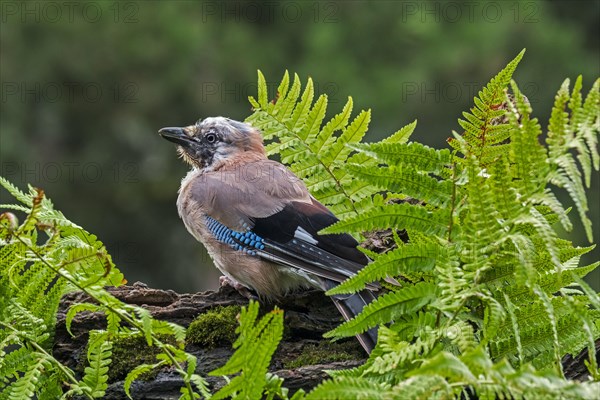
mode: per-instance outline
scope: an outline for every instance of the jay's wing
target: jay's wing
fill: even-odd
[[[340,282],[356,274],[370,260],[356,248],[358,244],[353,237],[347,234],[319,235],[320,230],[338,221],[332,213],[312,197],[310,203],[292,201],[285,205],[283,209],[265,218],[254,218],[252,231],[261,237],[265,246],[258,254],[262,256],[292,267],[299,268],[324,278],[330,279],[336,282]]]
[[[262,161],[248,164],[239,170],[208,174],[193,185],[193,197],[211,222],[207,225],[217,238],[251,254],[331,280],[340,282],[355,274],[370,260],[355,247],[359,244],[349,234],[318,235],[320,230],[338,221],[332,213],[309,194],[304,184],[284,166],[274,161]]]

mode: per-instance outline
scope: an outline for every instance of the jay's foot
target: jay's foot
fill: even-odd
[[[228,286],[233,288],[240,294],[244,297],[250,300],[258,300],[258,297],[254,294],[252,290],[248,288],[232,278],[225,276],[220,276],[219,281],[221,287]]]

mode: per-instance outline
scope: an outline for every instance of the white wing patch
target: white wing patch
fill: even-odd
[[[318,241],[313,237],[307,231],[301,227],[298,227],[294,233],[294,237],[305,242],[309,243],[313,245],[317,245]]]

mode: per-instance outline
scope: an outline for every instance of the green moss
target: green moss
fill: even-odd
[[[114,339],[112,351],[112,360],[109,371],[109,381],[115,381],[124,379],[131,370],[140,364],[149,363],[151,364],[157,362],[156,355],[160,353],[160,349],[154,346],[148,346],[145,337],[141,335],[120,337]],[[158,335],[159,340],[165,343],[171,344],[176,346],[176,339],[171,335]],[[140,379],[145,380],[154,378],[158,372],[158,369],[141,375]]]
[[[317,344],[309,344],[303,347],[301,352],[297,357],[283,361],[285,368],[292,369],[308,365],[327,363],[338,361],[356,360],[364,358],[364,355],[354,342],[350,341],[341,343],[337,342],[330,342],[324,341]]]
[[[131,370],[140,364],[157,362],[156,356],[161,351],[156,347],[152,346],[148,346],[145,338],[141,333],[134,335],[124,335],[115,337],[111,339],[113,344],[112,349],[111,362],[108,373],[109,378],[109,382],[115,382],[124,379]],[[82,374],[87,364],[87,346],[82,352],[79,358],[79,363],[76,369]],[[175,338],[171,335],[157,335],[162,342],[177,345]],[[141,375],[139,379],[146,380],[154,378],[158,372],[158,369]]]
[[[237,336],[235,332],[238,322],[236,317],[240,310],[240,306],[218,306],[198,316],[189,326],[187,330],[186,339],[187,343],[209,348],[213,348],[223,344],[230,344],[234,342]]]

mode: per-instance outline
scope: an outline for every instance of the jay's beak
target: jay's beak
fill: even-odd
[[[183,128],[177,127],[165,127],[158,131],[161,136],[165,139],[184,147],[189,147],[194,141],[184,132]]]

